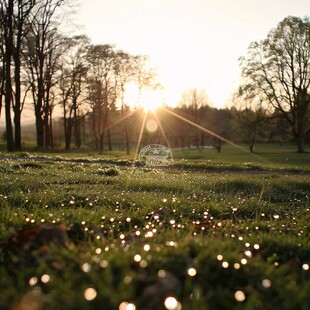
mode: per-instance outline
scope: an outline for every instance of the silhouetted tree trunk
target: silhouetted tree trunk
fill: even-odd
[[[4,26],[5,50],[4,56],[5,66],[5,105],[6,127],[6,131],[7,149],[10,153],[15,150],[13,134],[13,129],[11,115],[12,93],[11,70],[11,65],[13,53],[13,18],[14,2],[13,0],[9,0],[5,9],[2,5],[2,17],[4,22]]]
[[[108,145],[109,152],[110,151],[112,151],[112,146],[111,133],[109,128],[107,131]]]

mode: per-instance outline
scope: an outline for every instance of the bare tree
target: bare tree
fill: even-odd
[[[22,81],[21,77],[22,65],[22,56],[24,45],[24,40],[29,30],[29,20],[35,5],[36,5],[36,1],[14,0],[10,0],[6,1],[2,1],[0,7],[1,12],[0,25],[1,31],[3,35],[2,47],[3,55],[5,55],[5,84],[6,89],[5,94],[6,106],[12,108],[14,112],[14,141],[9,141],[13,139],[12,131],[9,127],[8,141],[10,147],[21,151],[21,115],[24,104],[24,100],[22,97]],[[7,126],[12,127],[9,114],[10,110],[7,113]],[[28,90],[23,90],[24,97]]]
[[[14,27],[13,19],[14,9],[14,0],[9,0],[7,1],[1,1],[1,13],[2,29],[4,41],[3,48],[4,46],[3,52],[5,80],[4,95],[5,93],[5,108],[6,126],[6,130],[7,150],[13,152],[15,149],[13,133],[13,128],[11,115],[12,101],[12,63],[14,40],[14,33],[13,35]]]
[[[53,100],[53,88],[57,83],[57,75],[59,72],[59,60],[67,47],[62,36],[58,33],[58,25],[53,19],[57,10],[64,2],[64,0],[41,0],[36,9],[31,26],[31,30],[27,37],[27,48],[26,60],[28,77],[31,88],[34,106],[36,124],[37,140],[37,146],[41,148],[46,148],[51,146],[51,137],[50,122],[52,118],[52,114],[54,105]]]
[[[60,96],[60,104],[62,104],[65,141],[65,148],[70,150],[72,135],[74,136],[75,146],[79,148],[81,145],[81,121],[86,115],[86,113],[81,113],[80,109],[85,101],[86,85],[86,81],[88,68],[86,64],[86,46],[89,42],[89,38],[82,36],[78,36],[67,40],[70,41],[70,48],[64,56],[62,63],[61,78],[59,82]]]
[[[118,97],[119,87],[118,89],[116,53],[114,49],[111,45],[91,45],[88,49],[87,58],[89,65],[88,87],[89,97],[92,107],[91,119],[92,125],[92,130],[94,135],[96,148],[99,152],[102,152],[104,148],[104,139],[111,111],[115,108],[116,101]],[[111,143],[109,143],[109,148],[111,148]],[[109,142],[109,135],[108,138],[108,143]]]
[[[242,72],[244,79],[244,84],[251,93],[260,93],[264,101],[269,103],[273,109],[287,121],[291,128],[298,147],[298,152],[304,152],[304,137],[310,130],[310,25],[310,21],[309,17],[302,18],[294,17],[287,17],[277,25],[277,27],[269,32],[267,39],[258,42],[254,42],[250,45],[247,56],[241,59]]]
[[[203,116],[204,107],[209,105],[209,100],[207,95],[204,90],[199,90],[195,88],[187,91],[183,93],[181,100],[179,103],[180,108],[182,108],[191,121],[199,125],[203,122]],[[189,141],[195,144],[198,150],[203,143],[204,137],[200,133],[200,132],[197,128],[193,128],[194,132],[193,141]]]
[[[252,89],[246,86],[240,86],[237,92],[235,93],[233,98],[235,109],[233,109],[233,126],[239,138],[241,138],[248,144],[250,152],[253,153],[254,151],[254,147],[258,133],[263,126],[266,120],[271,117],[268,111],[268,106],[265,102],[264,96],[260,93],[252,92]]]
[[[3,27],[0,27],[0,62],[1,60],[0,69],[0,118],[2,109],[4,93],[5,81],[5,59],[4,54],[5,56],[4,36],[4,32]],[[0,25],[4,24],[3,23],[2,21],[3,15],[4,14],[1,14],[0,17]]]
[[[119,92],[120,96],[121,112],[121,116],[124,120],[121,124],[125,135],[126,153],[129,154],[130,152],[130,124],[127,118],[130,112],[130,103],[126,102],[125,101],[126,86],[130,83],[134,83],[138,81],[142,84],[142,80],[139,80],[139,75],[141,72],[141,67],[139,66],[138,57],[132,56],[128,54],[118,50],[117,57],[117,75],[119,83],[120,90]],[[141,84],[139,90],[141,92]]]

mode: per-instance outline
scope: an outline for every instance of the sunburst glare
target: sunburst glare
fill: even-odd
[[[146,112],[150,111],[154,111],[163,105],[164,101],[164,97],[162,89],[157,88],[153,89],[151,88],[147,88],[139,89],[138,85],[134,83],[129,83],[126,87],[124,98],[124,102],[129,105],[131,109],[139,108],[143,108]]]

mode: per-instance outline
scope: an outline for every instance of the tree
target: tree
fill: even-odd
[[[304,137],[310,130],[309,122],[310,120],[310,20],[308,17],[300,18],[290,16],[281,21],[276,28],[270,31],[266,39],[259,42],[252,42],[249,48],[247,57],[241,58],[242,73],[244,80],[244,86],[252,93],[259,93],[265,102],[270,104],[271,108],[285,119],[289,124],[298,146],[298,152],[304,152]]]
[[[4,56],[5,52],[4,44],[4,32],[1,26],[0,29],[0,62],[1,60],[0,69],[0,116],[1,118],[1,114],[3,102],[4,93],[5,81],[5,60]],[[2,19],[3,15],[1,13],[0,18],[0,26],[2,23]]]
[[[230,139],[231,127],[231,123],[232,115],[231,110],[227,109],[223,109],[209,108],[208,112],[208,116],[206,124],[206,127],[216,134],[216,135],[213,136],[211,143],[214,148],[219,152],[221,152],[222,147],[224,140],[222,139]]]
[[[193,122],[198,125],[201,125],[203,121],[205,108],[207,106],[209,106],[209,100],[207,95],[204,90],[199,90],[195,88],[187,91],[183,93],[181,100],[179,104],[180,107],[190,119]],[[194,143],[199,150],[204,143],[204,134],[200,133],[199,129],[195,127],[194,129],[193,141],[190,141],[190,143]]]
[[[119,51],[117,54],[117,73],[119,82],[120,92],[121,115],[123,119],[122,125],[125,136],[126,153],[129,154],[130,152],[130,138],[128,116],[130,112],[130,108],[129,104],[125,101],[126,85],[134,80],[137,74],[136,69],[136,58],[126,53]]]
[[[29,23],[30,17],[36,3],[36,1],[14,0],[9,0],[7,1],[2,1],[0,8],[1,12],[0,27],[3,38],[2,43],[2,54],[5,55],[5,61],[3,62],[5,70],[5,79],[3,79],[6,88],[5,95],[6,104],[7,108],[13,108],[14,116],[14,131],[15,141],[11,141],[13,140],[12,128],[9,128],[8,148],[13,148],[17,150],[21,150],[21,115],[27,90],[23,90],[24,98],[22,100],[22,80],[21,76],[22,66],[22,56],[24,45],[24,40],[29,30]],[[12,125],[9,114],[12,112],[8,111],[7,113],[7,126],[11,127]]]
[[[89,42],[88,38],[84,36],[79,36],[67,39],[69,48],[63,58],[61,68],[61,77],[59,82],[60,98],[60,102],[63,112],[63,121],[65,141],[65,149],[70,149],[72,134],[74,135],[75,146],[79,148],[81,144],[81,131],[80,129],[82,118],[86,116],[80,110],[85,100],[87,74],[88,68],[85,63],[86,52],[87,48],[86,47]]]
[[[250,152],[253,153],[254,151],[254,147],[258,134],[260,133],[265,121],[271,116],[268,113],[268,108],[265,103],[265,98],[259,93],[253,92],[251,87],[244,86],[244,87],[241,86],[235,94],[233,99],[236,108],[232,110],[233,120],[233,126],[236,133],[238,137],[248,144]]]
[[[34,107],[36,127],[37,137],[37,146],[40,148],[46,148],[51,146],[51,128],[52,113],[54,105],[53,100],[53,87],[58,83],[57,76],[60,68],[59,59],[66,49],[66,42],[63,37],[59,33],[57,28],[58,26],[53,19],[58,9],[64,2],[64,0],[41,0],[36,7],[36,11],[31,24],[31,30],[27,37],[27,52],[25,57],[29,82],[31,86]]]
[[[100,152],[102,152],[104,148],[104,139],[111,111],[115,108],[116,101],[118,96],[118,84],[116,71],[117,67],[116,62],[116,52],[111,45],[91,45],[88,47],[87,58],[89,65],[88,88],[88,97],[92,107],[91,119],[92,129],[95,139],[96,149]],[[111,144],[109,143],[109,148],[111,148]]]
[[[1,9],[1,31],[3,34],[3,54],[4,74],[5,78],[4,82],[5,106],[6,132],[7,150],[10,152],[14,151],[15,147],[14,145],[13,130],[12,120],[11,116],[12,100],[12,78],[11,80],[12,68],[13,46],[14,42],[13,25],[14,0],[10,0],[6,1],[2,1],[0,9]]]

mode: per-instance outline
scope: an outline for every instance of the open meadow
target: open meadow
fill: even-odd
[[[122,310],[173,309],[310,309],[310,154],[296,154],[293,146],[257,146],[255,157],[225,144],[220,154],[212,149],[174,151],[174,164],[168,167],[156,168],[131,165],[133,155],[126,157],[120,152],[101,154],[13,154],[0,154],[0,309],[118,309]]]

